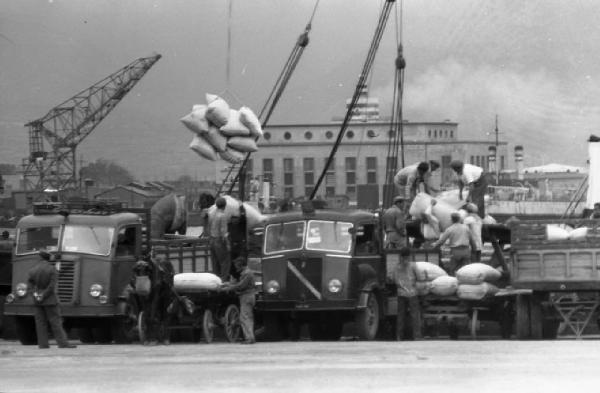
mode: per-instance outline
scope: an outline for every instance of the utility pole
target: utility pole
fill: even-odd
[[[496,113],[495,120],[495,159],[496,181],[496,185],[498,185],[499,181],[499,168],[498,153],[499,141],[498,120],[498,116]]]

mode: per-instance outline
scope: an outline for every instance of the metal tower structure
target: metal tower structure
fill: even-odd
[[[158,54],[148,57],[138,59],[84,90],[52,109],[43,117],[25,124],[29,132],[29,157],[23,159],[24,181],[25,190],[43,191],[49,189],[60,190],[73,189],[77,188],[76,148],[115,107],[157,61],[162,57]]]

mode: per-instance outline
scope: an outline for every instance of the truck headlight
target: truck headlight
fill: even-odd
[[[265,288],[267,293],[272,294],[278,293],[280,289],[280,285],[276,280],[272,280],[268,282],[267,283]]]
[[[342,288],[342,284],[340,280],[338,279],[331,279],[328,284],[328,290],[332,293],[336,293],[340,292]]]
[[[100,284],[92,284],[89,291],[90,296],[94,298],[98,298],[101,294],[102,296],[103,288]]]
[[[27,292],[27,285],[24,283],[18,283],[15,291],[18,297],[22,297],[26,296]]]
[[[8,304],[14,302],[15,298],[14,294],[10,293],[6,296],[5,303]]]

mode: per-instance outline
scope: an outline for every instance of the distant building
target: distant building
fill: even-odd
[[[249,180],[257,175],[261,181],[270,183],[272,195],[278,198],[288,197],[295,198],[310,195],[324,167],[341,127],[341,122],[334,121],[329,123],[312,123],[268,125],[264,131],[264,137],[258,141],[258,151],[252,154],[247,166]],[[382,200],[386,175],[386,165],[391,159],[388,149],[389,139],[394,137],[393,124],[379,117],[378,99],[362,97],[367,94],[365,88],[347,129],[342,143],[319,191],[320,196],[330,198],[337,195],[347,195],[351,202],[356,202],[358,194],[365,190],[371,196]],[[458,133],[458,123],[446,120],[439,122],[403,122],[403,131],[405,166],[421,161],[436,160],[442,165],[434,174],[434,181],[442,185],[449,185],[453,176],[449,163],[456,158],[489,170],[490,140],[460,139]],[[500,141],[497,146],[497,153],[500,170],[505,169],[508,153],[507,142]],[[401,156],[399,152],[397,167],[402,167]]]

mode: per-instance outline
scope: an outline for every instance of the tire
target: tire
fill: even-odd
[[[20,316],[16,317],[17,337],[22,345],[33,345],[37,344],[37,337],[34,318],[32,317],[24,317]]]
[[[77,335],[80,341],[85,344],[91,344],[95,342],[94,336],[91,328],[83,327],[85,328],[77,328]]]
[[[523,295],[517,295],[516,302],[516,316],[515,325],[516,335],[517,339],[521,340],[530,338],[531,333],[530,328],[529,296]]]
[[[534,294],[530,300],[530,336],[532,339],[539,340],[543,338],[543,331],[544,317],[543,313],[541,300],[541,296]]]
[[[211,343],[214,339],[214,333],[215,325],[212,311],[210,309],[206,309],[203,314],[202,328],[204,341],[207,343]]]
[[[355,317],[356,332],[359,338],[363,340],[371,341],[376,338],[379,326],[380,318],[380,307],[377,299],[374,293],[370,292],[368,295],[365,308],[357,311]]]
[[[227,306],[225,311],[223,321],[223,325],[225,336],[228,342],[232,343],[236,342],[240,339],[241,335],[240,315],[240,311],[237,305],[231,304]]]

